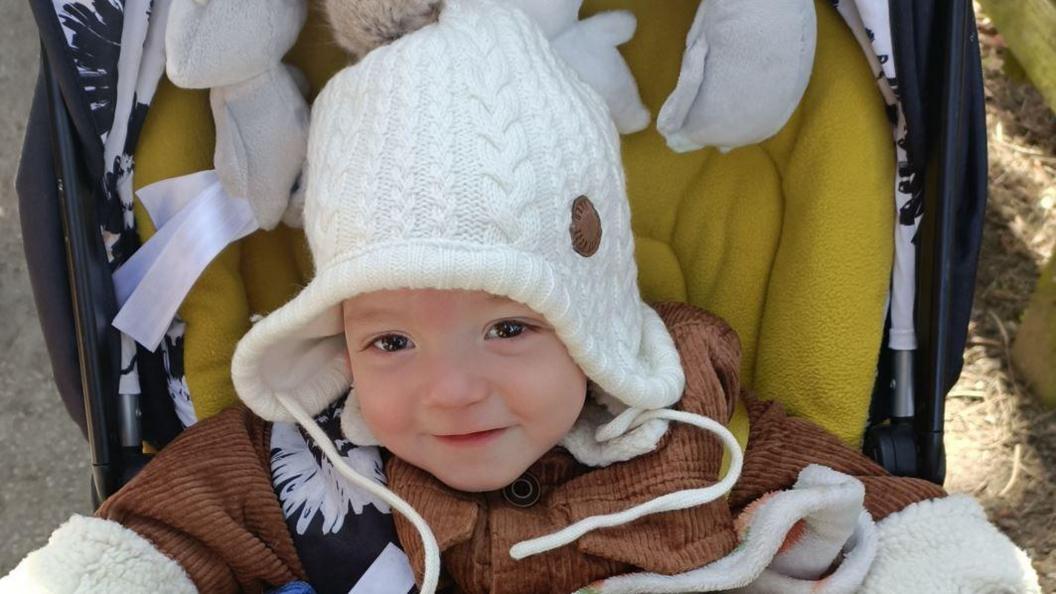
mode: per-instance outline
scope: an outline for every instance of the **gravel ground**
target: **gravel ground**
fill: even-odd
[[[987,102],[990,193],[964,369],[946,404],[947,489],[970,493],[979,498],[993,521],[1032,556],[1045,592],[1056,592],[1056,410],[1044,410],[1010,364],[1010,348],[1039,274],[1056,244],[1056,117],[1033,87],[1019,77],[1003,41],[984,14],[979,17]]]
[[[37,69],[39,41],[27,1],[6,2],[4,18],[0,20],[0,209],[0,461],[0,526],[4,535],[0,549],[0,575],[7,573],[27,552],[42,545],[52,531],[73,512],[90,512],[87,444],[63,408],[52,379],[52,372],[37,318],[24,259],[14,180]]]

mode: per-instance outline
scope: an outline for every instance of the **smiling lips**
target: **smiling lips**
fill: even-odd
[[[442,435],[434,436],[443,443],[462,446],[479,445],[489,442],[500,435],[507,428],[499,428],[495,429],[464,434]]]

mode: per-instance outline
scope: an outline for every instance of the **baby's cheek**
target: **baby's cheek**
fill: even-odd
[[[536,432],[549,438],[554,436],[561,437],[571,427],[582,410],[586,389],[586,379],[578,369],[563,362],[557,365],[551,365],[547,372],[524,374],[520,394],[520,413],[522,418],[531,418],[534,422]]]
[[[384,445],[388,445],[399,439],[399,436],[407,431],[410,416],[398,396],[383,390],[357,389],[362,415],[365,422],[373,435]]]

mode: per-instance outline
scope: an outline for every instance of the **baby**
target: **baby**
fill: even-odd
[[[231,373],[244,405],[187,430],[91,518],[74,518],[0,583],[0,592],[260,592],[306,580],[319,592],[459,592],[470,593],[759,591],[764,592],[1038,591],[1025,555],[988,523],[977,503],[916,479],[896,478],[808,422],[786,417],[778,405],[741,395],[737,336],[723,321],[685,304],[644,305],[639,294],[618,134],[601,99],[556,57],[537,27],[519,11],[484,0],[448,0],[433,22],[375,49],[331,79],[312,107],[304,220],[317,275],[294,299],[253,326],[236,350]],[[386,513],[358,522],[347,540],[310,541],[288,524],[269,449],[294,421],[322,453],[321,467],[342,477],[324,505],[344,504],[343,492],[364,492]],[[738,406],[746,407],[750,424],[747,450],[725,426]],[[352,457],[379,446],[377,463]],[[331,414],[340,430],[319,424]]]
[[[455,489],[474,492],[499,490],[511,483],[568,434],[584,407],[587,379],[544,317],[518,302],[477,291],[402,290],[375,291],[343,302],[345,337],[363,421],[393,455],[423,470]]]

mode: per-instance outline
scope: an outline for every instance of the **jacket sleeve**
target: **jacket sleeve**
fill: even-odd
[[[103,503],[93,519],[76,516],[58,530],[44,548],[29,555],[3,583],[0,592],[125,592],[149,594],[195,592],[230,594],[241,591],[260,591],[305,577],[265,464],[268,439],[263,423],[242,407],[235,407],[191,427],[169,444],[127,484]]]
[[[731,505],[740,511],[771,492],[786,490],[793,486],[802,470],[811,464],[821,465],[858,479],[864,487],[864,506],[876,523],[876,551],[859,591],[871,593],[900,592],[1040,592],[1037,577],[1026,554],[988,522],[984,511],[973,498],[963,495],[948,496],[941,487],[920,479],[893,476],[874,462],[807,420],[787,416],[778,403],[746,399],[750,422],[749,444],[746,451],[744,471],[730,498]]]
[[[54,532],[45,546],[27,555],[11,573],[0,580],[0,594],[54,594],[80,592],[123,592],[131,594],[156,594],[161,592],[177,594],[194,593],[198,591],[187,574],[180,565],[160,552],[147,540],[135,532],[113,521],[75,515]]]
[[[787,415],[779,403],[746,396],[745,401],[750,423],[749,436],[742,473],[730,496],[730,505],[737,512],[769,492],[789,489],[794,485],[803,469],[812,464],[820,465],[861,480],[865,488],[864,504],[874,519],[880,521],[888,515],[916,502],[947,495],[941,487],[923,479],[894,476],[860,452],[849,447],[833,435],[808,420]]]
[[[199,590],[213,594],[231,594],[241,591],[258,591],[305,578],[265,463],[268,439],[262,422],[243,407],[235,407],[190,427],[167,446],[135,477],[96,511],[98,517],[117,522],[150,542],[158,550],[181,565]]]

